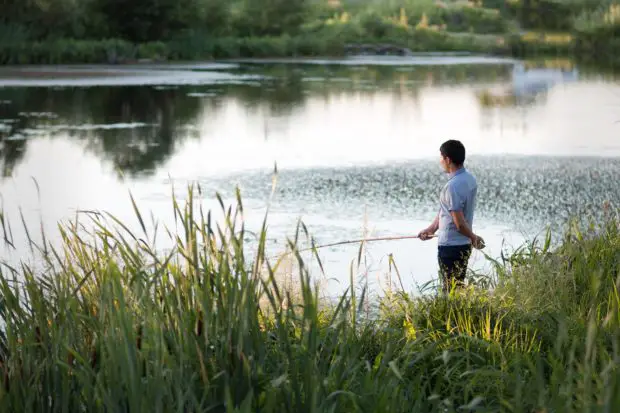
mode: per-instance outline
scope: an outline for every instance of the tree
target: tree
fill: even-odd
[[[119,37],[134,42],[143,42],[169,39],[173,34],[181,30],[189,28],[197,24],[200,14],[202,0],[94,0],[96,4],[95,9],[103,15],[108,27],[109,36]]]
[[[231,9],[231,1],[223,0],[200,0],[200,22],[199,24],[202,31],[212,35],[229,34],[230,29]]]
[[[239,35],[246,36],[279,35],[285,33],[294,33],[304,21],[307,8],[307,0],[242,0],[236,14],[235,25],[236,30]]]
[[[87,10],[90,0],[1,0],[0,25],[22,33],[19,37],[39,40],[43,38],[54,37],[68,37],[79,38],[85,35],[86,28]]]

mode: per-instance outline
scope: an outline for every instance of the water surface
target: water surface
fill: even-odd
[[[127,67],[33,67],[0,69],[0,190],[4,209],[13,224],[13,236],[23,242],[25,235],[20,229],[19,207],[27,221],[37,228],[39,218],[52,234],[58,221],[74,218],[77,210],[106,210],[138,227],[128,195],[130,190],[143,210],[164,223],[172,226],[171,187],[182,200],[188,183],[200,183],[205,208],[218,208],[213,195],[219,191],[227,202],[233,202],[235,187],[241,187],[249,229],[256,230],[260,226],[272,185],[272,172],[277,162],[278,184],[269,219],[270,253],[282,251],[286,237],[294,234],[297,220],[302,219],[320,244],[365,236],[411,235],[428,225],[436,212],[438,191],[446,179],[438,165],[438,146],[448,138],[461,139],[468,149],[467,167],[478,177],[480,190],[474,229],[487,240],[487,253],[496,258],[504,249],[540,234],[548,226],[561,229],[571,215],[601,219],[606,201],[620,201],[620,109],[620,83],[612,75],[583,70],[561,60],[537,65],[509,60],[462,57],[428,56],[421,58],[354,58],[345,60],[257,61]],[[389,270],[388,257],[393,254],[407,290],[436,276],[436,243],[407,240],[368,244],[365,263],[355,274],[375,282],[383,279]],[[332,292],[348,284],[350,264],[357,254],[357,245],[320,250]],[[3,257],[12,260],[28,257],[28,249],[13,251],[5,247]],[[475,252],[471,268],[479,270],[489,267],[481,253]]]

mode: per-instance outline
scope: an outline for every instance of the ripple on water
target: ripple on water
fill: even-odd
[[[186,95],[189,97],[199,97],[197,98],[206,97],[217,97],[218,95],[217,93],[209,92],[202,93],[198,92],[193,92]]]
[[[56,125],[42,128],[45,130],[55,132],[59,131],[72,130],[80,130],[84,131],[95,130],[102,130],[125,129],[131,129],[138,128],[151,127],[158,126],[155,124],[150,124],[138,122],[133,122],[131,123],[124,123],[102,124],[93,124],[71,125]]]
[[[21,133],[28,136],[42,136],[48,133],[49,132],[45,129],[41,128],[34,129],[30,128],[28,128],[20,130]]]
[[[530,233],[540,231],[548,225],[557,229],[562,228],[570,217],[601,219],[604,213],[603,206],[607,200],[620,205],[620,186],[616,184],[620,172],[620,158],[480,157],[479,157],[468,161],[468,167],[478,179],[479,189],[477,216],[488,223],[511,226],[514,230]],[[366,212],[375,219],[429,219],[435,214],[438,191],[446,180],[435,161],[416,161],[385,166],[291,170],[279,171],[278,188],[273,210],[289,210],[301,211],[305,214],[334,215],[347,219],[360,219]],[[245,198],[267,200],[271,189],[271,178],[267,172],[241,174],[224,178],[203,180],[206,194],[218,191],[231,196],[235,186],[239,185]]]
[[[18,116],[24,117],[35,118],[41,118],[54,119],[58,118],[58,115],[54,113],[50,112],[20,112],[19,111]]]
[[[182,85],[206,85],[228,83],[250,83],[267,78],[260,75],[242,75],[223,72],[185,70],[181,68],[174,70],[164,70],[145,67],[140,69],[98,68],[84,68],[80,70],[63,67],[47,67],[38,71],[31,71],[27,69],[0,69],[0,87],[79,87],[102,86],[141,86],[148,85],[156,87],[178,87]]]

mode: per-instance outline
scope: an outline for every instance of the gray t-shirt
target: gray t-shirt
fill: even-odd
[[[466,221],[472,229],[477,190],[477,183],[476,178],[463,167],[449,175],[449,180],[442,189],[440,195],[439,224],[438,242],[439,246],[450,246],[471,244],[471,240],[467,237],[458,232],[452,218],[450,211],[462,211]]]

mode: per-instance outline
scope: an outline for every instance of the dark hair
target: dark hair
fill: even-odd
[[[456,166],[460,166],[464,164],[466,152],[464,145],[460,141],[456,140],[448,140],[442,144],[440,148],[440,152],[443,156],[449,158]]]

